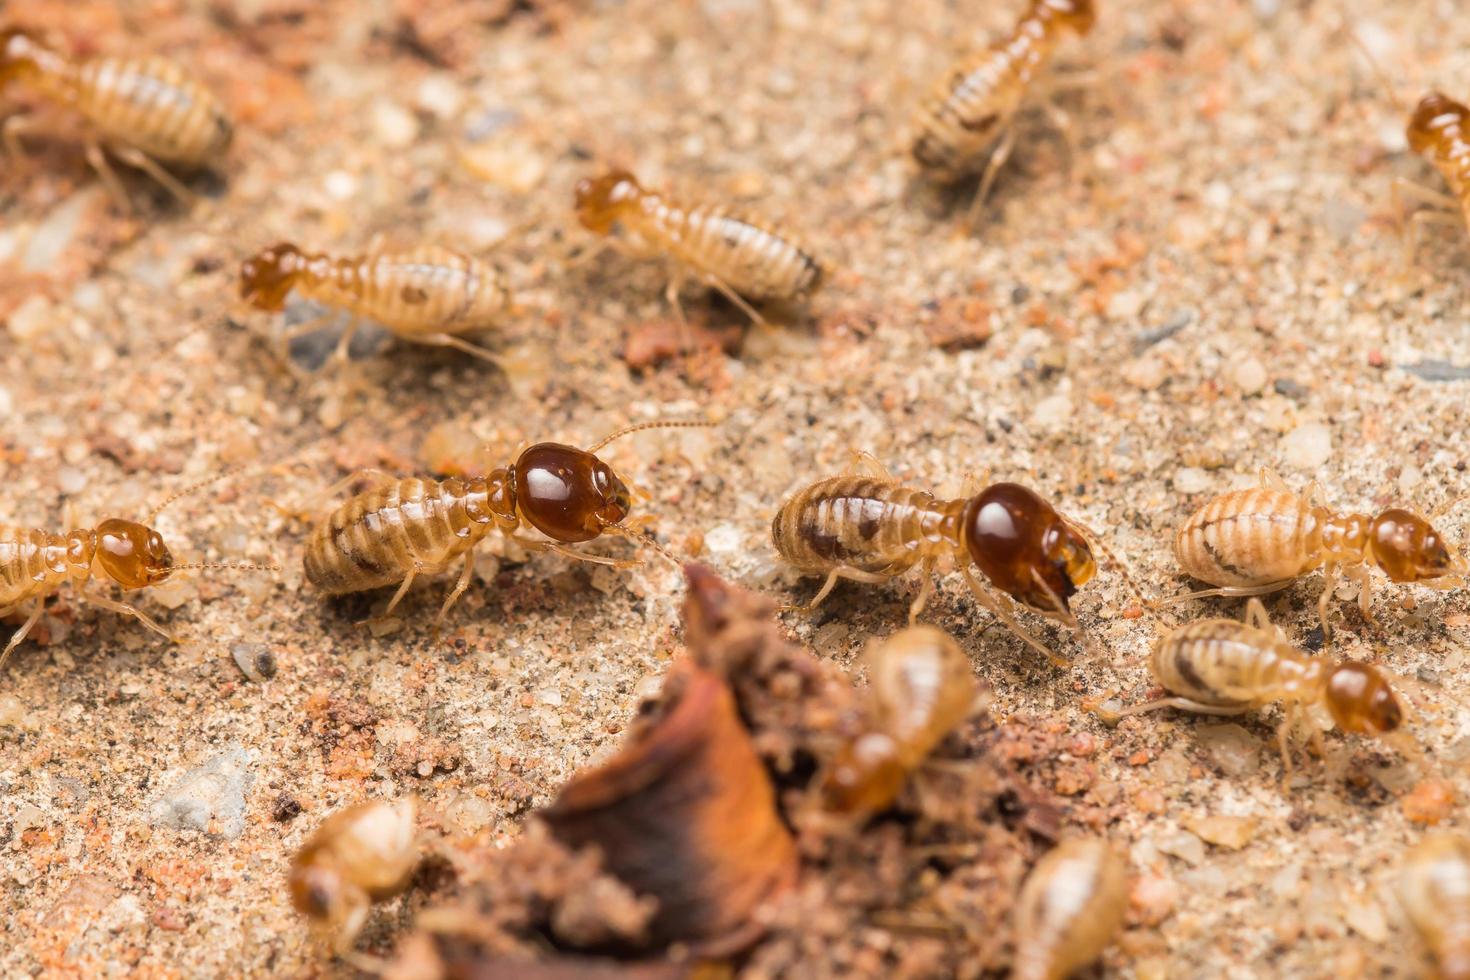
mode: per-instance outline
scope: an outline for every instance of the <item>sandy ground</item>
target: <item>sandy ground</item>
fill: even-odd
[[[1095,34],[1062,50],[1064,68],[1097,72],[1090,89],[1061,96],[1077,152],[1038,113],[974,235],[960,227],[966,200],[913,183],[900,148],[913,103],[953,52],[1008,27],[1018,4],[761,3],[440,4],[410,32],[391,3],[9,2],[0,16],[53,29],[79,50],[165,53],[195,64],[241,119],[227,168],[191,212],[129,178],[140,212],[120,212],[85,167],[73,122],[59,112],[27,165],[0,173],[0,455],[8,521],[60,529],[72,505],[79,520],[140,516],[174,490],[238,464],[255,469],[168,509],[156,522],[180,559],[281,560],[282,574],[213,572],[137,597],[185,640],[179,646],[64,594],[4,669],[0,711],[0,974],[293,975],[333,971],[287,906],[282,879],[289,855],[326,812],[363,797],[418,793],[460,832],[502,840],[574,770],[604,755],[676,647],[677,574],[660,563],[620,575],[486,545],[479,578],[436,643],[428,628],[444,582],[417,589],[386,629],[354,626],[387,596],[325,603],[302,588],[299,553],[308,527],[264,504],[309,508],[320,489],[359,466],[440,474],[508,460],[524,440],[592,441],[628,421],[711,414],[719,429],[638,436],[612,446],[606,457],[645,490],[662,539],[744,584],[803,600],[815,589],[777,572],[766,527],[781,498],[868,448],[904,478],[951,496],[975,479],[1023,479],[1104,535],[1151,593],[1182,591],[1169,547],[1172,529],[1211,494],[1251,482],[1264,465],[1352,510],[1406,501],[1427,510],[1467,488],[1466,371],[1470,361],[1463,229],[1433,227],[1410,268],[1390,195],[1394,177],[1442,186],[1403,143],[1404,103],[1470,77],[1470,24],[1451,3],[1105,2]],[[1465,796],[1470,724],[1460,706],[1469,611],[1463,593],[1388,586],[1377,591],[1375,632],[1340,591],[1341,655],[1375,659],[1410,682],[1431,771],[1415,772],[1390,751],[1339,734],[1283,793],[1270,714],[1231,726],[1166,713],[1106,729],[1079,706],[1085,695],[1145,696],[1153,621],[1122,616],[1133,599],[1106,571],[1077,598],[1093,657],[1065,634],[1043,632],[1077,662],[1055,670],[976,607],[953,576],[926,615],[961,638],[1002,711],[1076,733],[1073,796],[1112,814],[1104,832],[1131,848],[1141,902],[1104,972],[1145,977],[1410,975],[1414,950],[1389,887],[1398,858],[1430,822],[1456,826],[1460,810],[1432,799],[1440,779]],[[237,262],[273,240],[358,252],[374,237],[495,251],[516,289],[517,311],[488,342],[508,359],[510,374],[442,352],[397,346],[342,373],[294,379],[264,339],[280,322],[234,300]],[[841,268],[804,316],[690,369],[629,364],[671,329],[662,267],[610,253],[569,264],[592,240],[570,221],[570,185],[606,162],[634,167],[645,182],[738,202],[783,220]],[[791,619],[797,634],[842,664],[901,622],[915,583],[842,587],[816,617]],[[1267,603],[1292,639],[1314,642],[1316,577]],[[740,312],[689,290],[685,304],[697,325],[739,326]],[[1341,32],[1340,8],[1395,83],[1391,92]],[[272,654],[275,676],[257,683],[236,662]],[[366,938],[381,950],[395,921],[391,907]],[[1176,616],[1240,608],[1224,604],[1177,607]],[[1443,522],[1459,541],[1463,509]]]

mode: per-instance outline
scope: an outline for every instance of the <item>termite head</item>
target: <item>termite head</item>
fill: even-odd
[[[1042,498],[1030,490],[1015,483],[999,483],[987,488],[971,500],[964,511],[962,533],[969,556],[994,585],[1031,608],[1068,614],[1068,599],[1096,573],[1096,564],[1086,538]]]
[[[635,177],[627,170],[615,169],[597,178],[586,178],[578,182],[575,189],[576,207],[579,220],[585,228],[602,235],[609,234],[621,215],[637,200],[644,191]]]
[[[891,806],[902,790],[907,773],[900,757],[899,746],[885,733],[869,732],[850,740],[839,750],[829,765],[822,786],[824,804],[829,810],[858,815],[867,815],[882,811]]]
[[[1463,125],[1470,110],[1464,105],[1435,90],[1424,96],[1418,104],[1406,129],[1407,142],[1415,152],[1421,154],[1432,151],[1443,142],[1447,128]]]
[[[241,298],[259,309],[275,312],[283,309],[286,297],[293,287],[303,264],[304,254],[294,245],[282,242],[265,249],[241,263]]]
[[[174,561],[160,534],[146,525],[119,519],[109,519],[101,522],[95,529],[96,541],[95,561],[101,566],[101,572],[124,589],[139,589],[159,583],[168,578],[174,569]]]
[[[1326,682],[1325,698],[1328,709],[1336,725],[1345,732],[1377,736],[1395,731],[1403,721],[1404,713],[1403,707],[1386,679],[1371,665],[1354,662],[1343,662],[1332,668]]]
[[[1368,539],[1368,549],[1374,563],[1394,582],[1412,582],[1436,579],[1464,573],[1465,567],[1461,559],[1427,520],[1405,509],[1388,509],[1377,515],[1370,524]]]
[[[1096,9],[1093,0],[1035,0],[1033,10],[1040,14],[1067,26],[1080,35],[1088,33],[1096,22]]]
[[[0,31],[0,88],[10,81],[34,71],[38,67],[36,59],[39,44],[29,35],[16,27]]]
[[[293,906],[317,926],[330,933],[341,948],[349,947],[364,921],[372,901],[390,897],[402,890],[419,858],[416,840],[416,800],[408,798],[394,802],[377,800],[350,807],[327,818],[295,855],[288,876],[288,888]]]
[[[609,466],[591,452],[562,444],[540,443],[522,451],[513,468],[515,497],[518,512],[536,528],[557,541],[571,543],[593,539],[604,533],[608,526],[620,524],[631,510],[632,492]]]

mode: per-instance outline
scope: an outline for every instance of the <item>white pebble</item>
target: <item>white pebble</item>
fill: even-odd
[[[328,195],[338,200],[348,200],[357,194],[359,186],[358,178],[351,173],[343,170],[335,170],[326,175],[324,182],[324,187]]]
[[[14,404],[13,397],[8,389],[0,385],[0,417],[5,417],[10,415],[14,409]]]
[[[1332,435],[1330,429],[1322,423],[1306,423],[1298,426],[1282,439],[1282,451],[1284,462],[1288,465],[1299,469],[1310,470],[1320,467],[1330,459],[1333,451]]]
[[[1267,370],[1258,360],[1251,358],[1240,362],[1235,365],[1232,372],[1232,380],[1242,395],[1250,396],[1258,393],[1263,390],[1268,380]]]
[[[1423,478],[1423,471],[1418,467],[1411,464],[1404,467],[1399,477],[1397,484],[1399,495],[1406,497],[1411,496],[1415,488],[1419,485]]]
[[[13,310],[7,322],[8,329],[17,341],[25,342],[33,339],[50,329],[54,322],[52,303],[45,297],[37,293],[26,300]]]
[[[553,688],[545,688],[537,692],[536,697],[539,703],[551,706],[560,706],[563,702],[563,697],[559,689]]]
[[[1166,369],[1161,360],[1155,357],[1145,357],[1132,361],[1123,370],[1123,379],[1140,390],[1149,391],[1156,389],[1162,385],[1166,377]]]
[[[411,113],[396,103],[385,100],[378,100],[372,108],[374,128],[379,139],[385,146],[392,148],[403,148],[412,144],[418,135],[418,122]]]
[[[448,119],[458,115],[464,103],[464,92],[452,76],[442,73],[428,75],[419,84],[416,95],[416,106],[440,119]]]
[[[1194,494],[1203,492],[1209,489],[1211,481],[1205,471],[1198,467],[1183,467],[1175,472],[1173,479],[1173,489],[1177,492],[1187,494]]]
[[[1060,429],[1068,423],[1074,413],[1071,398],[1064,394],[1057,394],[1039,401],[1033,410],[1032,421],[1041,428],[1055,430]]]
[[[724,556],[733,555],[743,550],[744,546],[742,533],[735,525],[726,523],[715,526],[706,532],[704,539],[705,546],[711,555]]]
[[[58,468],[57,475],[58,488],[65,495],[75,495],[85,487],[87,482],[85,474],[77,467],[70,465],[64,465]]]

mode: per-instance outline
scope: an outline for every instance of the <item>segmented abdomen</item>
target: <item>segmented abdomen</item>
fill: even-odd
[[[896,483],[857,476],[840,476],[820,481],[799,492],[781,507],[772,522],[773,543],[780,557],[801,571],[820,572],[844,565],[868,571],[902,572],[924,556],[955,545],[945,534],[944,527],[954,525],[953,505],[935,500],[929,493],[907,489]]]
[[[76,106],[104,135],[120,143],[130,145],[160,160],[191,165],[207,164],[222,154],[232,140],[233,126],[221,103],[205,88],[186,74],[182,68],[166,59],[151,57],[143,58],[95,58],[81,65],[76,77]]]
[[[1175,534],[1175,555],[1186,574],[1216,586],[1251,586],[1292,579],[1316,568],[1322,562],[1321,545],[1322,523],[1317,512],[1298,496],[1288,491],[1261,487],[1220,494],[1195,513]]]
[[[0,525],[0,610],[20,601],[55,590],[67,578],[67,544],[65,536],[16,526]]]
[[[376,321],[401,336],[435,333],[460,333],[490,327],[508,306],[509,292],[499,268],[445,247],[427,246],[401,252],[380,254],[333,263],[330,274],[315,282],[305,282],[301,290],[311,297],[346,308]]]
[[[1427,838],[1413,849],[1406,859],[1400,875],[1398,891],[1401,902],[1411,921],[1431,949],[1443,980],[1470,980],[1470,841],[1456,834],[1440,833]]]
[[[1172,632],[1157,643],[1152,653],[1151,668],[1157,682],[1172,694],[1206,704],[1224,706],[1258,703],[1291,696],[1293,691],[1304,690],[1321,666],[1283,643],[1271,633],[1232,620],[1212,619],[1191,623]]]
[[[412,570],[435,571],[474,545],[491,528],[483,482],[451,480],[440,482],[409,478],[357,495],[346,502],[312,533],[305,548],[304,569],[307,582],[326,594],[344,594],[400,583]]]
[[[688,209],[666,204],[651,194],[644,213],[669,250],[695,269],[716,276],[737,293],[751,299],[793,300],[807,296],[819,287],[825,274],[821,262],[806,248],[781,232],[720,207],[696,206]]]

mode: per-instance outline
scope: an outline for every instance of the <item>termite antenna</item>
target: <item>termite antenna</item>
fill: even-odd
[[[145,523],[151,524],[158,514],[174,503],[227,478],[237,475],[242,472],[245,468],[241,466],[230,467],[207,479],[200,481],[172,494],[148,513]]]
[[[616,431],[584,451],[592,454],[614,441],[625,436],[642,431],[660,428],[692,428],[701,427],[708,428],[715,427],[717,423],[707,420],[663,420],[638,423]]]
[[[197,569],[222,570],[256,571],[281,572],[281,566],[273,561],[269,563],[239,562],[200,562],[177,565],[172,566],[171,571],[179,571]]]
[[[1470,493],[1465,493],[1453,497],[1441,504],[1432,511],[1428,517],[1431,522],[1440,518],[1460,504],[1470,498]]]
[[[1064,518],[1068,524],[1084,536],[1090,545],[1102,553],[1110,565],[1124,581],[1126,585],[1139,601],[1141,607],[1159,622],[1163,622],[1157,611],[1160,604],[1158,600],[1151,600],[1146,597],[1127,565],[1103,540],[1092,528],[1071,518]]]
[[[1398,111],[1407,115],[1410,109],[1396,94],[1395,85],[1377,58],[1343,15],[1341,19],[1341,28],[1347,35],[1353,45],[1367,62],[1373,74]]]
[[[684,563],[685,559],[679,557],[660,543],[651,535],[646,535],[620,523],[608,523],[603,525],[605,529],[622,535],[639,544],[648,546],[675,565],[681,567]]]

